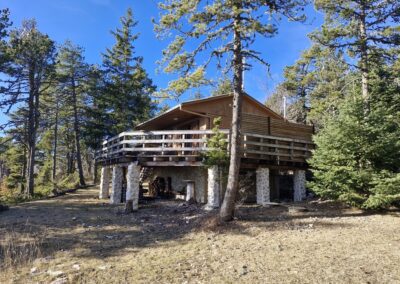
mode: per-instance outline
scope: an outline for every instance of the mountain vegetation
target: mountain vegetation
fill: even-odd
[[[91,65],[86,62],[83,48],[69,41],[58,45],[47,35],[38,30],[36,20],[25,20],[20,27],[14,27],[9,19],[9,10],[3,9],[0,18],[0,51],[1,95],[0,106],[9,117],[6,124],[1,126],[5,134],[1,139],[0,159],[5,170],[1,172],[1,198],[15,200],[39,197],[43,195],[55,194],[64,189],[86,186],[88,180],[93,181],[98,177],[94,161],[95,151],[102,140],[123,130],[133,128],[139,121],[151,117],[157,108],[151,100],[151,94],[155,91],[155,87],[142,66],[143,58],[135,54],[135,41],[139,36],[133,33],[136,23],[130,8],[121,20],[121,27],[111,33],[115,38],[115,45],[104,52],[102,66]]]

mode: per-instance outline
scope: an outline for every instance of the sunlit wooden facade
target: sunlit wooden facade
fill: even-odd
[[[221,117],[221,131],[226,134],[228,141],[231,126],[232,108],[232,96],[218,96],[183,103],[156,117],[140,124],[132,131],[126,131],[103,142],[102,148],[97,154],[97,161],[102,164],[109,165],[116,163],[125,163],[133,161],[144,166],[202,166],[201,159],[201,153],[207,151],[207,138],[212,135],[213,121],[215,117]],[[244,98],[241,118],[242,156],[243,167],[257,167],[260,163],[277,167],[306,167],[306,159],[310,156],[313,146],[312,142],[313,126],[298,124],[289,122],[251,97],[247,95]]]

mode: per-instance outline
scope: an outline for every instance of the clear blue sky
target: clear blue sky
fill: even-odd
[[[9,7],[11,12],[11,18],[15,26],[20,26],[22,19],[35,18],[41,31],[48,34],[56,43],[61,43],[68,39],[85,48],[86,60],[90,63],[101,63],[101,52],[115,43],[110,31],[119,26],[119,18],[124,15],[128,7],[132,7],[135,17],[139,22],[136,31],[141,34],[137,42],[137,54],[144,57],[144,66],[156,85],[160,88],[166,87],[168,80],[172,78],[156,71],[156,61],[161,58],[161,52],[168,42],[159,41],[155,36],[151,19],[158,17],[157,1],[152,0],[38,0],[0,0],[0,8]],[[245,88],[248,93],[263,102],[273,90],[277,83],[281,82],[284,67],[294,63],[302,51],[311,45],[306,35],[321,24],[322,16],[309,7],[308,12],[309,19],[307,24],[293,23],[283,21],[280,26],[279,34],[273,38],[258,40],[255,44],[255,49],[260,51],[265,59],[271,64],[269,76],[264,67],[256,66],[245,74]],[[5,117],[0,115],[0,122],[4,121]],[[176,102],[168,102],[173,105]],[[187,96],[182,98],[187,100]]]

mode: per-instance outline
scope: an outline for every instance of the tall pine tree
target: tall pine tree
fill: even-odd
[[[370,98],[369,89],[369,73],[373,64],[380,61],[381,58],[388,55],[386,46],[399,46],[400,40],[398,28],[398,24],[400,20],[400,2],[397,0],[382,1],[378,0],[316,0],[315,5],[317,9],[325,14],[325,19],[321,29],[313,34],[312,38],[321,44],[336,49],[346,50],[348,55],[354,58],[358,61],[356,65],[360,71],[361,76],[362,96],[364,100],[366,110],[368,110],[368,102]]]
[[[162,14],[155,28],[160,36],[176,36],[173,41],[163,53],[164,57],[161,63],[165,65],[164,71],[168,73],[178,73],[179,77],[168,85],[166,92],[178,96],[184,93],[188,88],[195,87],[204,82],[206,69],[211,63],[226,70],[232,70],[233,76],[233,105],[229,171],[227,188],[219,216],[226,221],[232,220],[234,213],[236,194],[237,196],[240,164],[240,143],[241,128],[240,121],[243,92],[243,69],[251,67],[251,62],[258,62],[266,66],[268,64],[252,46],[257,36],[272,37],[277,33],[278,29],[275,14],[279,18],[283,16],[296,21],[301,21],[305,19],[302,12],[307,1],[299,0],[278,1],[250,0],[225,0],[209,1],[189,0],[185,1],[169,0],[158,4]],[[227,62],[227,66],[222,66],[223,62]],[[243,64],[245,57],[247,64]]]
[[[138,38],[138,34],[133,34],[133,28],[139,23],[134,20],[132,11],[129,7],[125,16],[121,18],[121,27],[112,32],[115,38],[116,42],[114,46],[103,54],[103,65],[105,77],[105,84],[102,104],[105,106],[108,116],[105,121],[107,131],[109,135],[115,135],[119,133],[133,128],[139,123],[151,117],[155,109],[155,105],[151,102],[151,95],[155,91],[155,87],[142,66],[143,58],[135,55],[135,50],[134,43]]]
[[[89,75],[89,66],[84,62],[83,50],[81,47],[73,45],[70,41],[67,41],[60,49],[58,57],[57,72],[61,85],[61,89],[65,95],[67,103],[66,106],[70,106],[73,120],[73,125],[75,140],[76,159],[80,186],[85,186],[85,180],[82,163],[81,140],[81,131],[83,116],[83,106],[85,87],[85,82]]]
[[[40,119],[40,113],[39,108],[41,95],[51,84],[51,78],[54,73],[55,46],[53,41],[46,35],[41,33],[37,28],[35,20],[23,21],[22,27],[14,30],[10,33],[10,37],[6,52],[12,62],[6,70],[6,85],[2,90],[2,98],[0,106],[9,110],[14,106],[27,108],[27,169],[26,174],[27,178],[26,191],[26,195],[31,196],[34,194],[34,182],[37,135]]]

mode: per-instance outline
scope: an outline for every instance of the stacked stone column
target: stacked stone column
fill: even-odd
[[[110,169],[109,167],[102,167],[101,170],[100,190],[99,193],[99,199],[107,199],[109,195]]]
[[[132,208],[131,206],[130,210],[134,211],[138,210],[139,194],[139,187],[140,171],[141,167],[133,163],[128,166],[127,175],[127,181],[126,202],[128,203],[132,203]]]
[[[256,172],[256,182],[257,200],[257,204],[264,206],[267,206],[270,201],[270,173],[269,168],[258,168]]]
[[[186,190],[186,196],[185,200],[188,201],[194,201],[196,200],[195,195],[195,185],[194,181],[187,181]]]
[[[294,201],[297,202],[304,200],[306,196],[306,188],[305,184],[306,182],[305,171],[303,170],[295,170],[294,173],[293,181],[294,189]]]
[[[207,198],[207,202],[206,209],[210,209],[209,210],[217,208],[220,206],[220,188],[219,171],[219,167],[217,166],[213,166],[209,168],[208,169],[208,179]]]
[[[112,190],[110,198],[110,204],[117,204],[121,203],[122,186],[123,178],[123,168],[120,166],[116,165],[113,167],[112,182]]]

